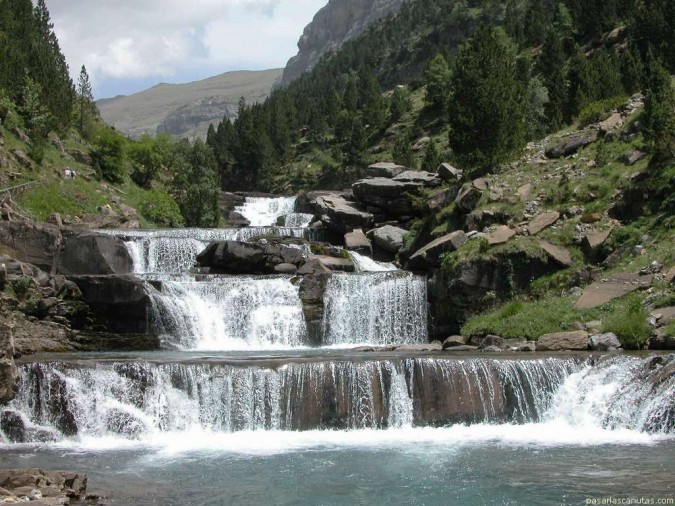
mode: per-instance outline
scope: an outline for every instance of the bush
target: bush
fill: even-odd
[[[11,286],[13,291],[15,295],[19,300],[23,300],[29,292],[33,285],[33,279],[24,276],[16,279],[11,282]]]
[[[613,110],[626,102],[626,97],[618,96],[589,104],[581,110],[578,119],[579,127],[584,127],[594,123],[600,122],[606,119]]]
[[[179,227],[184,225],[184,221],[177,203],[171,196],[163,192],[155,190],[148,192],[143,203],[141,204],[139,209],[143,217],[159,226],[168,227]]]
[[[649,313],[643,306],[639,297],[633,297],[623,301],[619,304],[607,315],[603,319],[602,333],[606,333],[610,332],[616,334],[625,349],[639,349],[646,344],[647,340],[651,333],[651,329],[648,323]]]
[[[124,176],[125,170],[125,139],[120,134],[109,129],[102,129],[99,133],[94,142],[94,148],[91,152],[91,156],[98,174],[105,179],[111,182],[120,182]]]

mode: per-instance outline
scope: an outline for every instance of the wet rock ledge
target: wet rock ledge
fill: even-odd
[[[29,502],[31,505],[38,506],[74,505],[78,504],[103,505],[101,497],[95,494],[87,494],[87,476],[67,471],[50,471],[33,468],[31,469],[9,470],[0,470],[0,503],[12,504]]]

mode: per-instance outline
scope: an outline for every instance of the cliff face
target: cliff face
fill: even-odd
[[[284,71],[282,83],[285,86],[313,67],[326,52],[340,48],[347,41],[357,36],[362,32],[372,23],[385,16],[398,10],[405,0],[332,0],[315,15],[313,20],[305,29],[298,43],[299,53],[290,59]]]

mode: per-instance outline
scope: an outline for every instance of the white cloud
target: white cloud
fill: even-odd
[[[296,44],[304,27],[328,0],[191,0],[187,3],[183,0],[47,0],[55,29],[74,76],[82,64],[86,66],[95,89],[106,88],[107,83],[114,81],[158,79],[179,82],[197,75],[208,75],[243,68],[259,69],[284,66],[287,60],[297,52]]]

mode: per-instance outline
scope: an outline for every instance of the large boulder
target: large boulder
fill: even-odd
[[[0,222],[0,253],[4,253],[19,261],[32,264],[47,272],[55,272],[58,262],[62,239],[61,233],[58,227],[52,225],[29,222]]]
[[[404,183],[416,183],[428,188],[436,187],[440,185],[441,181],[438,175],[430,172],[422,171],[408,170],[396,176],[393,180]]]
[[[352,251],[365,255],[370,256],[373,254],[371,242],[361,230],[346,233],[344,239],[346,249]]]
[[[463,171],[454,167],[448,163],[441,163],[437,169],[437,174],[443,181],[450,182],[460,181],[463,176]]]
[[[133,276],[124,276],[111,275],[107,276],[70,276],[69,279],[77,284],[85,301],[94,313],[98,321],[107,331],[117,333],[131,333],[148,334],[152,333],[151,321],[152,301],[145,288],[143,281]]]
[[[583,331],[574,331],[570,332],[562,332],[547,334],[539,337],[536,347],[537,351],[565,351],[569,350],[576,351],[581,351],[589,349],[589,337],[587,332]]]
[[[0,325],[0,405],[5,404],[13,399],[18,391],[19,387],[19,376],[17,368],[14,361],[14,342],[12,328],[8,321],[3,321]]]
[[[378,177],[387,178],[393,178],[404,172],[406,169],[405,167],[394,163],[388,162],[379,162],[369,166],[366,170],[366,175],[369,177],[380,178]]]
[[[358,180],[352,187],[355,196],[361,203],[378,207],[384,210],[388,215],[396,217],[401,216],[408,215],[413,212],[413,206],[411,200],[406,194],[416,191],[424,186],[422,182],[400,181],[395,179],[381,178]]]
[[[445,189],[435,190],[428,198],[426,204],[426,208],[428,212],[434,214],[452,203],[456,198],[459,191],[459,187],[456,186]]]
[[[318,260],[323,266],[331,271],[342,272],[355,272],[355,267],[352,261],[348,259],[344,258],[339,258],[331,256],[321,255],[315,255],[310,257],[309,261]]]
[[[569,156],[575,153],[580,149],[596,141],[598,137],[598,131],[589,131],[591,132],[577,134],[567,139],[561,143],[546,150],[545,154],[547,158],[554,159]]]
[[[284,264],[291,264],[298,267],[304,263],[303,250],[281,244],[275,244],[253,243],[237,241],[218,241],[212,243],[196,257],[196,264],[203,268],[208,268],[210,273],[229,274],[269,274],[275,272],[275,267]]]
[[[606,333],[604,334],[598,334],[591,336],[589,340],[589,344],[591,349],[597,351],[611,351],[620,349],[622,345],[621,344],[617,336],[613,333]]]
[[[455,231],[433,241],[422,248],[412,255],[408,261],[407,267],[412,270],[426,270],[440,265],[440,257],[442,253],[454,251],[460,248],[467,240],[465,233],[462,231]]]
[[[385,226],[374,229],[368,232],[367,236],[371,239],[376,246],[387,252],[395,254],[399,252],[403,246],[404,239],[408,232],[407,230],[390,225],[385,225]]]
[[[368,228],[372,226],[374,219],[373,214],[366,211],[358,204],[346,200],[344,196],[334,193],[318,196],[310,202],[316,214],[320,216],[325,225],[330,229],[341,234],[357,229]]]
[[[432,322],[432,338],[445,337],[450,334],[459,332],[462,323],[477,314],[493,307],[496,301],[510,296],[515,292],[523,292],[529,288],[533,280],[559,270],[560,266],[541,250],[532,246],[530,239],[514,238],[506,245],[491,251],[490,255],[479,254],[471,255],[464,259],[460,259],[447,268],[433,270],[428,292]]]
[[[465,213],[470,213],[476,208],[483,193],[471,184],[465,184],[460,190],[455,200],[455,203],[460,210]]]
[[[129,274],[133,269],[133,261],[123,241],[117,237],[90,232],[66,231],[64,235],[64,241],[58,268],[59,273],[65,275],[118,275]]]

